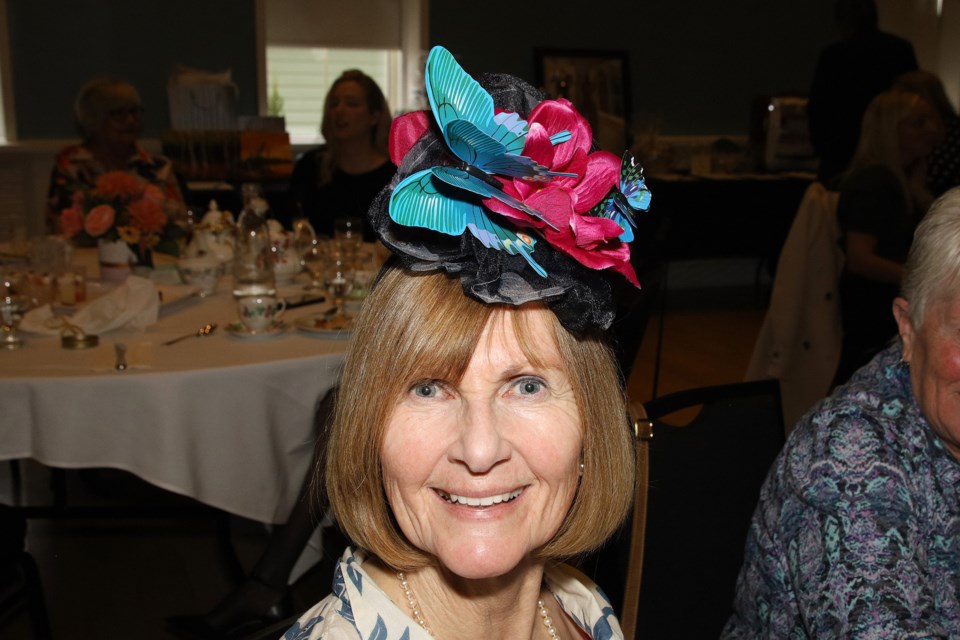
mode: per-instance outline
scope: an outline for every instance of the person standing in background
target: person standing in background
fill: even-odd
[[[891,87],[895,79],[901,74],[918,68],[913,46],[909,41],[880,30],[877,24],[877,9],[874,0],[837,0],[835,4],[835,17],[842,39],[821,51],[816,67],[809,97],[808,112],[811,141],[820,161],[818,180],[830,188],[834,180],[849,165],[857,145],[863,115],[872,98]]]

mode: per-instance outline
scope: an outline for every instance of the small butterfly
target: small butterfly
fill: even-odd
[[[521,155],[528,131],[527,122],[514,112],[495,113],[493,99],[476,81],[463,70],[447,50],[439,46],[432,49],[427,60],[425,77],[428,100],[448,147],[461,162],[456,166],[436,166],[409,176],[399,183],[391,196],[389,214],[397,224],[423,227],[451,235],[460,235],[467,229],[487,247],[523,256],[539,274],[545,277],[546,273],[531,257],[535,241],[528,236],[516,233],[494,222],[480,203],[479,199],[494,198],[555,228],[541,213],[505,192],[493,174],[545,182],[557,176],[577,177],[573,174],[550,171],[532,159]],[[567,130],[550,136],[552,144],[560,144],[572,138]],[[432,182],[436,179],[455,189],[442,189]]]
[[[618,238],[624,242],[630,242],[635,238],[631,227],[635,228],[634,211],[648,211],[653,196],[645,184],[642,167],[636,164],[635,160],[629,151],[625,151],[622,157],[620,173],[619,189],[613,187],[605,198],[589,211],[587,215],[611,219],[618,223],[624,232]]]

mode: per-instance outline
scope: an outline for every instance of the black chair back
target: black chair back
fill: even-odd
[[[717,638],[732,610],[736,579],[743,559],[744,542],[761,486],[785,439],[778,380],[766,380],[686,390],[661,397],[644,404],[649,418],[653,423],[653,437],[649,441],[649,476],[642,574],[636,624],[636,638],[697,640]],[[686,426],[674,426],[662,421],[672,413],[698,406],[703,408]]]
[[[27,611],[33,631],[33,637],[39,640],[46,640],[52,637],[45,600],[39,573],[35,562],[31,555],[25,551],[26,522],[22,514],[15,508],[5,505],[0,505],[0,636],[3,636],[3,627],[22,611]]]

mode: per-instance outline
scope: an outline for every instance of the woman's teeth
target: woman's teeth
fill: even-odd
[[[517,489],[508,493],[478,498],[464,497],[438,490],[437,491],[440,496],[450,503],[459,504],[474,507],[484,507],[511,501],[521,494],[522,489]]]

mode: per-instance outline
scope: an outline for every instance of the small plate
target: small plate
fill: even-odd
[[[348,339],[352,333],[352,329],[348,327],[336,329],[325,328],[326,317],[324,313],[317,315],[300,318],[294,322],[297,329],[311,334],[315,336],[330,339]]]
[[[243,339],[264,339],[274,337],[286,331],[287,325],[281,320],[273,322],[269,327],[261,331],[251,331],[241,322],[234,322],[226,326],[226,331],[231,335]]]

